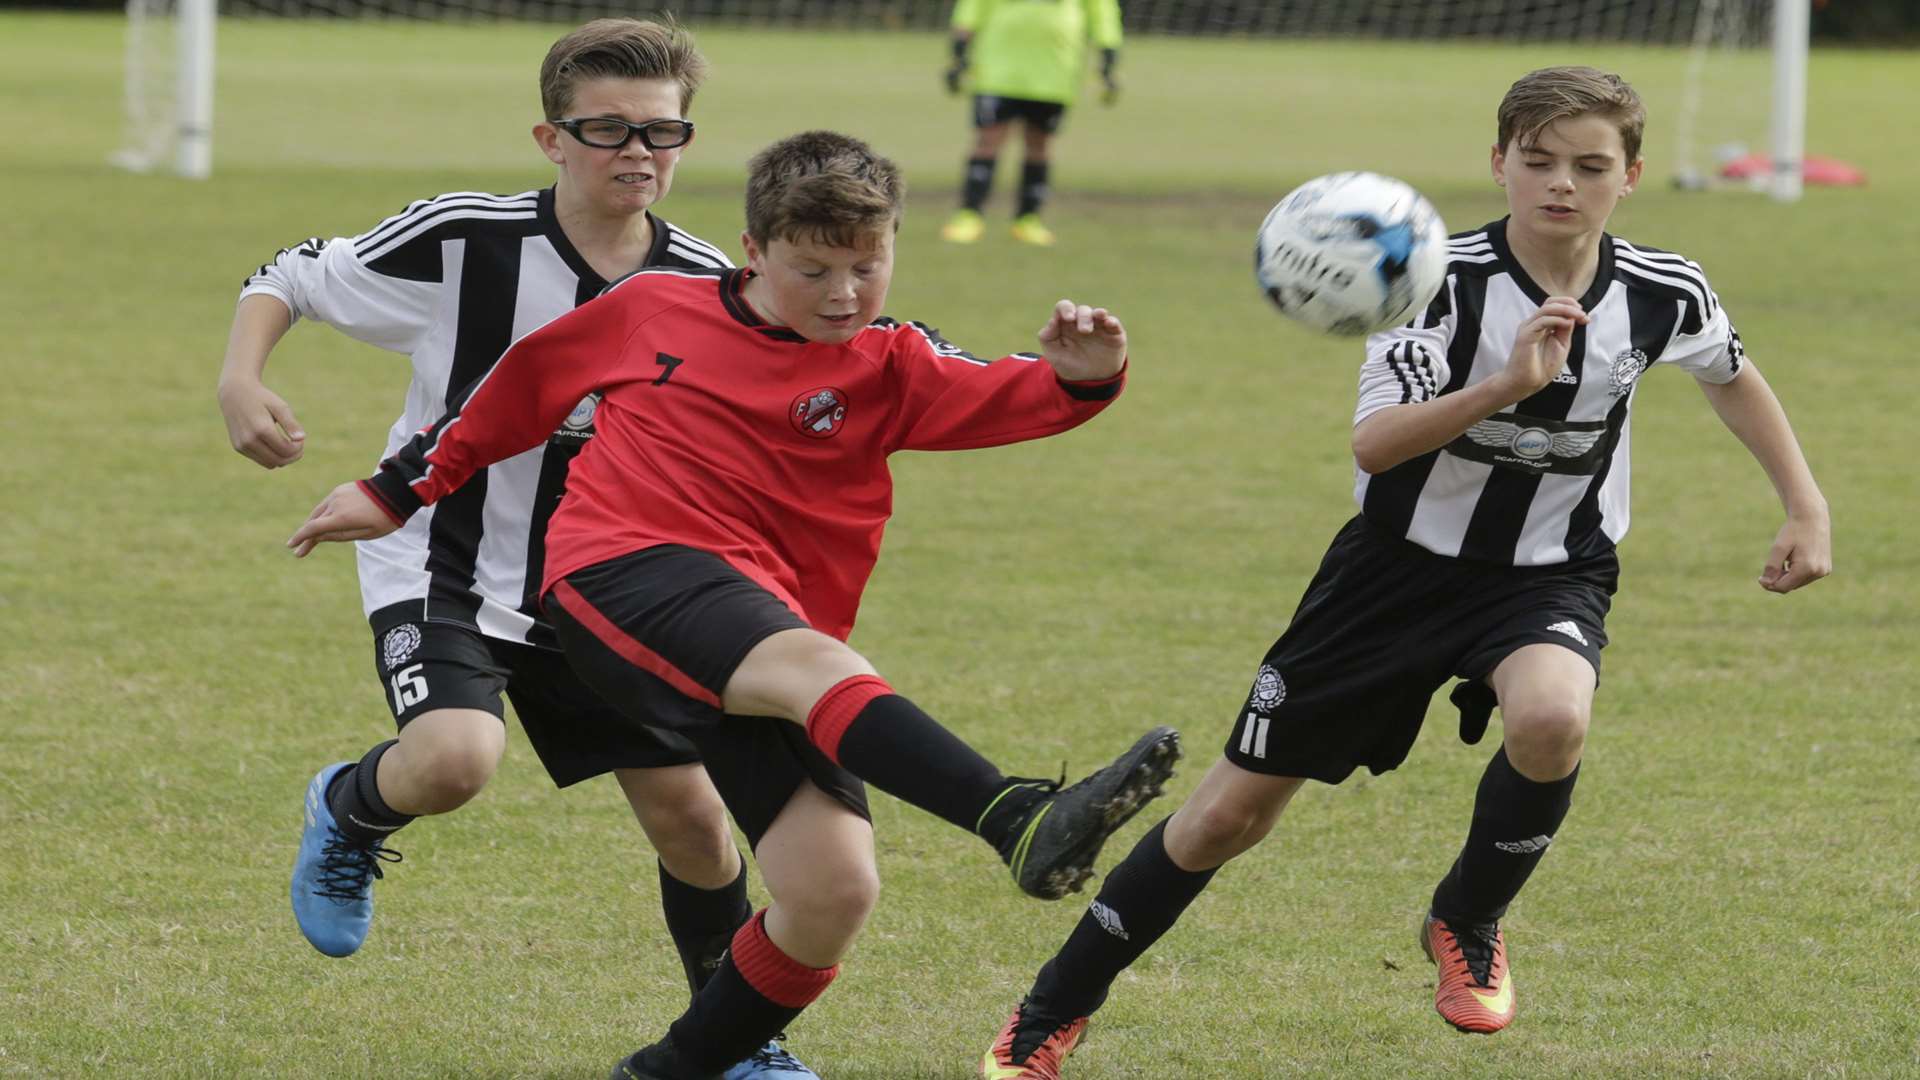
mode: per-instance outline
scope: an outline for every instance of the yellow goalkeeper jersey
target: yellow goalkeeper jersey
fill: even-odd
[[[972,85],[975,93],[1070,105],[1075,99],[1086,74],[1086,47],[1089,42],[1100,48],[1120,48],[1122,36],[1121,17],[1117,0],[958,0],[952,15],[953,30],[971,32]]]

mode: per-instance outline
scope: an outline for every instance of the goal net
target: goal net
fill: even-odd
[[[1372,0],[1122,0],[1127,33],[1207,36],[1570,43],[1683,50],[1686,57],[1678,111],[1671,115],[1677,176],[1684,186],[1707,187],[1727,160],[1757,154],[1769,165],[1761,179],[1778,198],[1798,197],[1808,0]],[[568,24],[606,15],[652,15],[663,9],[687,25],[746,25],[875,30],[937,30],[947,25],[951,0],[689,0],[639,4],[617,0],[129,0],[126,69],[127,135],[116,161],[134,169],[170,168],[185,175],[206,176],[210,164],[214,16],[244,19],[522,21]]]

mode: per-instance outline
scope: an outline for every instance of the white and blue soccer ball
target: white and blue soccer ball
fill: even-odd
[[[1423,195],[1402,181],[1370,172],[1343,172],[1318,177],[1293,190],[1269,212],[1256,235],[1255,266],[1257,282],[1280,312],[1317,330],[1338,335],[1364,335],[1405,323],[1430,302],[1445,280],[1449,234],[1439,214]]]

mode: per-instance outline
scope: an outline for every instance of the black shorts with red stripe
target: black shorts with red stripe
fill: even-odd
[[[691,738],[734,819],[755,846],[802,782],[808,782],[870,821],[863,783],[812,747],[802,725],[778,718],[729,715],[721,710],[721,693],[748,652],[768,635],[809,626],[782,601],[717,556],[681,545],[661,544],[572,572],[546,593],[544,607],[576,672],[631,723],[667,726]]]

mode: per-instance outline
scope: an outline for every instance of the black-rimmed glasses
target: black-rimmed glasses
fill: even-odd
[[[661,119],[635,124],[612,118],[597,117],[553,120],[555,126],[566,131],[586,146],[607,149],[622,149],[636,136],[647,149],[658,150],[677,148],[689,142],[695,133],[692,121],[676,119]]]

